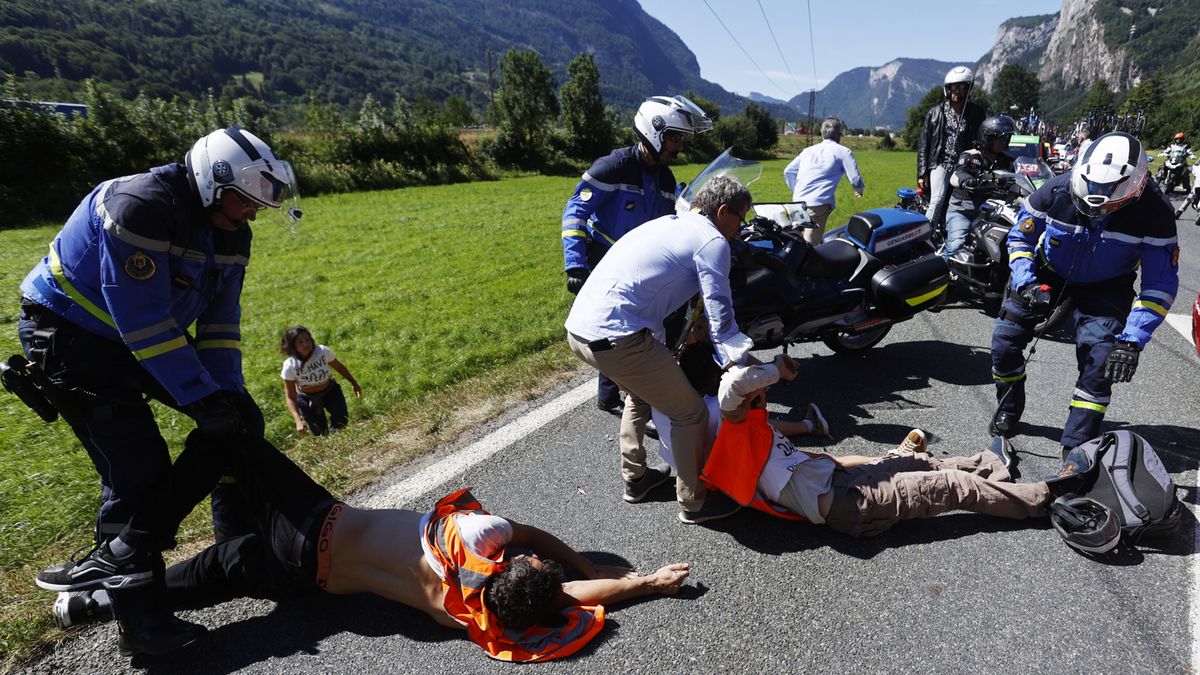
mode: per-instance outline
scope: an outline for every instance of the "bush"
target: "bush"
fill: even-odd
[[[883,135],[876,147],[880,150],[891,151],[897,149],[897,145],[890,135]]]

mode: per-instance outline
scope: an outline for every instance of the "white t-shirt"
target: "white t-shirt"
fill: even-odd
[[[453,515],[465,545],[476,555],[499,562],[499,554],[507,545],[513,534],[511,523],[501,517],[480,513],[463,513]],[[426,527],[434,512],[429,510],[422,518],[419,525],[418,533],[424,553],[424,558],[440,579],[445,580],[445,570],[434,554],[425,535]]]
[[[284,362],[281,374],[282,379],[286,381],[296,381],[301,388],[307,388],[321,385],[332,379],[330,363],[336,359],[334,353],[328,347],[318,344],[305,362],[296,357],[289,357]]]

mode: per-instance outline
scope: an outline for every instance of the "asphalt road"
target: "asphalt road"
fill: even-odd
[[[1193,671],[1197,645],[1196,484],[1200,450],[1200,360],[1181,333],[1164,324],[1144,354],[1134,382],[1117,386],[1105,428],[1130,427],[1151,441],[1172,473],[1189,508],[1177,538],[1160,549],[1127,550],[1102,563],[1077,554],[1063,544],[1045,520],[1016,522],[962,513],[904,523],[876,539],[854,540],[814,525],[785,522],[749,510],[709,527],[680,524],[670,486],[657,490],[648,504],[628,505],[621,500],[615,418],[596,410],[590,397],[577,390],[578,404],[471,468],[454,468],[455,452],[576,386],[592,387],[590,374],[413,466],[399,469],[388,480],[397,484],[438,461],[448,479],[418,495],[404,492],[395,506],[426,510],[438,496],[467,484],[491,511],[550,530],[596,560],[623,560],[645,572],[674,560],[692,563],[692,579],[681,595],[611,607],[606,631],[578,657],[529,667],[541,672],[590,673],[851,672],[1160,673]],[[862,358],[837,357],[819,344],[791,349],[803,361],[798,381],[772,392],[772,410],[802,415],[807,401],[818,401],[831,422],[833,439],[801,439],[800,446],[841,453],[882,454],[915,426],[932,432],[930,450],[938,456],[974,453],[984,444],[993,402],[988,345],[993,322],[976,303],[958,302],[935,314],[925,314],[896,327],[885,341]],[[421,614],[376,598],[320,596],[285,602],[239,601],[184,616],[212,629],[202,645],[140,667],[174,673],[306,673],[347,672],[446,673],[513,672],[516,666],[491,661],[460,633],[435,626]],[[1029,403],[1018,438],[1020,481],[1035,481],[1058,467],[1058,439],[1076,374],[1073,346],[1060,335],[1042,341],[1029,368]],[[129,664],[117,654],[115,625],[80,629],[29,672],[122,672]],[[1187,314],[1200,284],[1200,232],[1191,213],[1180,225],[1182,283],[1173,313]],[[377,490],[350,498],[351,503],[375,503],[389,491],[387,480]]]

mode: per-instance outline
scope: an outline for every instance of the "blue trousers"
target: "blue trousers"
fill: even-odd
[[[319,392],[311,394],[299,392],[296,399],[299,411],[309,428],[310,433],[314,436],[319,436],[328,433],[331,427],[335,431],[345,427],[348,423],[348,409],[346,400],[337,380],[332,380],[327,388]],[[328,420],[325,416],[328,411]]]
[[[1062,445],[1073,448],[1100,435],[1102,422],[1111,399],[1111,383],[1103,375],[1103,365],[1125,323],[1135,295],[1132,274],[1090,285],[1066,285],[1061,278],[1043,269],[1038,272],[1039,282],[1051,284],[1055,298],[1065,286],[1065,292],[1074,302],[1075,339],[1078,374],[1061,440]],[[995,324],[992,340],[992,372],[1001,411],[1020,416],[1026,408],[1024,350],[1034,336],[1034,327],[1039,320],[1015,293],[1004,302]]]

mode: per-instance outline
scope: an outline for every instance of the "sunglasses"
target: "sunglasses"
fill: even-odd
[[[674,143],[683,143],[685,136],[684,132],[678,131],[667,131],[662,133],[663,140]]]

